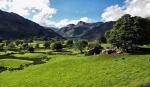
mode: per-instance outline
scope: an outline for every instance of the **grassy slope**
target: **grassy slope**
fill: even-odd
[[[24,54],[15,54],[12,56],[18,57],[22,57],[33,58],[37,58],[43,56],[45,56],[45,54],[39,53],[26,53]]]
[[[32,63],[31,61],[22,60],[12,59],[1,59],[0,61],[0,65],[7,67],[18,68],[21,64],[25,64]]]
[[[0,87],[135,87],[140,84],[145,83],[150,81],[150,63],[148,60],[149,57],[150,59],[150,55],[138,55],[126,56],[128,55],[122,56],[95,56],[89,57],[81,56],[83,55],[77,56],[53,55],[51,60],[49,60],[49,62],[45,64],[33,66],[31,66],[21,71],[17,71],[13,72],[6,71],[0,74]],[[121,59],[125,57],[125,60]]]

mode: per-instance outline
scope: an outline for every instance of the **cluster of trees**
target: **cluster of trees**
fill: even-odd
[[[123,16],[116,22],[116,23],[113,28],[113,29],[109,30],[111,31],[106,32],[106,37],[108,42],[112,44],[114,46],[118,48],[124,49],[126,51],[132,51],[138,48],[138,46],[143,45],[145,45],[150,44],[150,20],[149,20],[145,18],[137,17],[138,16],[132,17],[131,15],[127,14]]]
[[[27,51],[32,53],[36,50],[34,49],[52,49],[54,51],[63,51],[63,48],[72,49],[76,49],[80,51],[80,53],[83,53],[81,54],[85,53],[85,49],[86,51],[99,46],[101,44],[99,43],[106,42],[106,38],[99,38],[101,39],[97,39],[94,44],[90,42],[90,43],[86,40],[54,40],[44,41],[40,42],[42,41],[37,42],[39,41],[34,42],[33,40],[18,40],[14,41],[6,40],[0,40],[0,50],[11,50],[18,51],[22,53],[22,52],[26,52]]]
[[[13,51],[18,50],[28,50],[30,52],[34,52],[34,47],[30,46],[27,42],[21,40],[13,41],[6,40],[0,43],[0,50],[15,50]]]

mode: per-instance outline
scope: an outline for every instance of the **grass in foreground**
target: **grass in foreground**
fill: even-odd
[[[79,56],[58,55],[53,55],[49,57],[53,58],[47,63],[41,65],[31,66],[21,71],[17,71],[13,72],[7,71],[0,73],[0,87],[135,87],[138,85],[148,82],[150,82],[150,61],[148,61],[148,58],[150,58],[150,55],[135,55],[109,56],[104,56],[106,55],[100,56],[92,56],[86,57],[81,55]]]
[[[18,68],[20,65],[25,64],[33,63],[30,61],[23,60],[11,59],[1,59],[0,62],[0,66],[2,66],[12,68]]]

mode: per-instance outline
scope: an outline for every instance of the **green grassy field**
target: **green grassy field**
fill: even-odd
[[[40,65],[30,66],[24,69],[25,70],[16,71],[10,72],[12,71],[5,71],[1,73],[0,74],[0,87],[135,87],[141,84],[145,83],[150,82],[150,60],[149,62],[150,55],[106,55],[94,56],[74,55],[49,55],[52,59],[47,62],[49,63],[42,64]]]
[[[33,62],[24,60],[10,59],[1,59],[0,61],[0,65],[3,66],[8,67],[17,68],[22,64],[28,64]]]

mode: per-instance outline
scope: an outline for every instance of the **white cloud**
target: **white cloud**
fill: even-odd
[[[115,21],[123,15],[126,14],[130,14],[134,16],[140,16],[146,18],[146,17],[150,17],[150,10],[149,12],[150,6],[150,0],[125,0],[125,2],[124,6],[121,6],[121,7],[118,5],[111,6],[106,8],[102,14],[101,17],[102,15],[102,20],[105,21]]]
[[[64,19],[58,22],[54,22],[50,21],[52,22],[48,21],[46,21],[48,22],[44,24],[48,24],[45,26],[51,26],[60,28],[65,26],[69,24],[76,24],[80,21],[87,22],[87,23],[91,22],[91,19],[87,17],[84,17],[77,20],[74,20]]]
[[[32,20],[38,23],[42,24],[43,22],[43,21],[47,20],[52,17],[52,15],[56,13],[56,9],[49,7],[50,1],[51,0],[0,0],[0,9],[10,12],[13,12],[18,14],[27,18],[27,16],[32,15],[33,18],[31,18]]]
[[[55,14],[56,14],[56,9],[50,7],[50,1],[52,0],[0,0],[0,9],[4,10],[8,12],[13,12],[18,14],[26,18],[30,19],[35,22],[41,24],[39,25],[47,26],[60,27],[58,28],[63,27],[69,24],[77,24],[79,21],[90,22],[90,19],[88,17],[84,17],[77,20],[74,20],[64,19],[58,22],[50,21],[50,18],[52,18],[52,15]],[[33,18],[29,18],[30,15]]]

